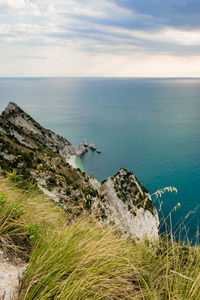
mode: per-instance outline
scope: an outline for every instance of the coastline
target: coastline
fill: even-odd
[[[77,168],[76,165],[76,160],[77,156],[73,155],[72,156],[71,155],[69,159],[67,159],[67,163],[69,163],[73,168]]]
[[[73,168],[77,169],[79,168],[82,172],[86,171],[84,169],[84,167],[80,158],[81,157],[75,156],[77,155],[72,155],[67,161]]]

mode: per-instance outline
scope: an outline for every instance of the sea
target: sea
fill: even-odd
[[[14,101],[46,128],[50,129],[66,138],[76,146],[85,138],[89,144],[93,142],[101,152],[88,151],[79,161],[79,166],[99,180],[103,180],[117,172],[122,166],[133,172],[139,180],[149,191],[156,206],[159,211],[161,223],[161,233],[165,227],[171,226],[176,237],[185,241],[189,240],[194,243],[199,242],[200,198],[200,79],[174,78],[167,79],[129,78],[0,78],[0,111],[4,110],[9,101]],[[174,187],[179,191],[165,192],[161,198],[156,198],[155,192],[166,187]]]

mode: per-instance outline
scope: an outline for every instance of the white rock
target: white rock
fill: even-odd
[[[18,295],[20,280],[21,280],[26,269],[27,265],[24,264],[19,266],[15,266],[8,262],[4,261],[0,261],[0,299],[9,300],[13,300],[18,299]]]

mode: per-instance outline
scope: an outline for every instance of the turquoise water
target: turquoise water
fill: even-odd
[[[80,157],[77,157],[75,161],[75,167],[78,168],[83,172],[85,171],[82,161]]]
[[[180,223],[182,219],[188,212],[193,211],[184,223],[189,227],[188,236],[194,239],[200,217],[200,198],[199,193],[200,171],[200,79],[153,79],[73,78],[18,78],[1,78],[0,83],[0,107],[2,111],[9,101],[13,100],[28,112],[44,126],[53,130],[67,138],[75,145],[85,138],[89,143],[93,141],[103,153],[99,154],[91,151],[82,157],[82,162],[86,171],[101,180],[117,172],[119,168],[124,167],[129,168],[152,193],[158,189],[167,186],[175,186],[178,190],[178,194],[167,194],[162,198],[164,215],[167,215],[179,201],[182,205],[173,215],[172,221],[175,229],[175,223]]]

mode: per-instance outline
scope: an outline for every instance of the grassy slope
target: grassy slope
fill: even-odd
[[[4,178],[0,177],[0,232],[1,244],[11,256],[17,253],[30,263],[21,287],[21,299],[123,299],[162,299],[185,299],[200,299],[200,251],[198,247],[193,248],[189,245],[183,245],[179,243],[174,243],[173,247],[166,237],[156,242],[143,241],[137,244],[130,240],[125,240],[117,234],[115,228],[103,228],[89,217],[83,216],[73,223],[69,224],[62,209],[48,199],[37,190],[25,191],[16,187],[16,183]]]

